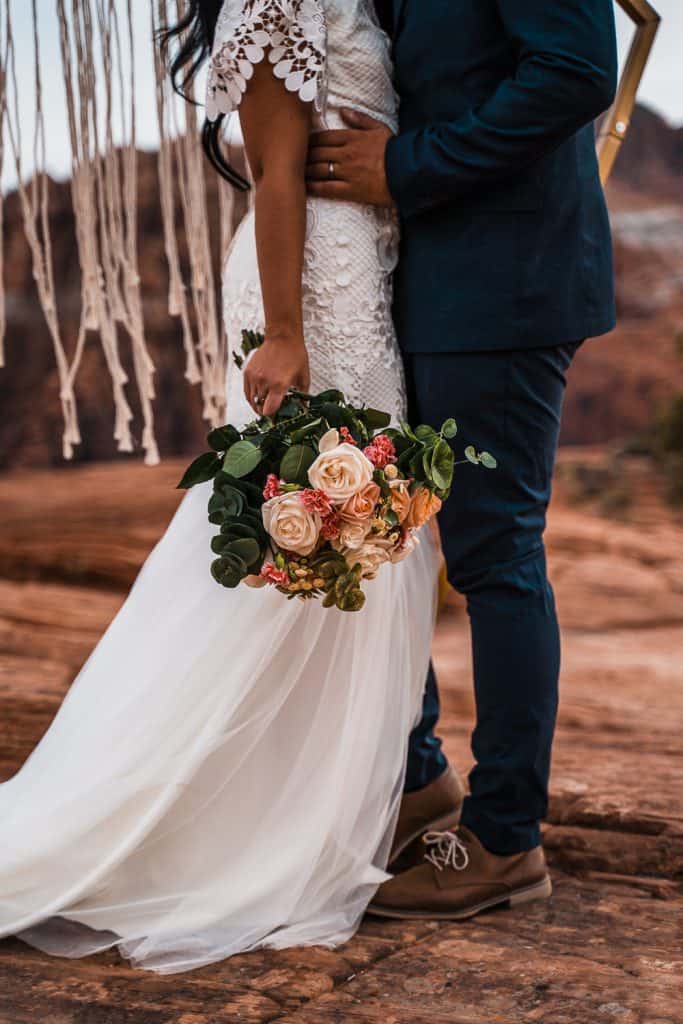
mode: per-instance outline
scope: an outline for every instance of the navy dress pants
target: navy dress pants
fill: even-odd
[[[413,354],[406,356],[412,423],[438,426],[451,415],[458,421],[459,433],[452,443],[459,459],[468,443],[497,456],[497,470],[467,465],[456,468],[453,491],[439,518],[449,581],[466,599],[471,631],[476,717],[472,746],[475,764],[469,778],[471,793],[465,800],[462,820],[492,853],[509,854],[530,849],[540,843],[540,821],[546,816],[552,744],[557,713],[560,642],[553,592],[547,577],[543,537],[559,433],[566,372],[581,342],[545,348],[465,353]],[[414,791],[434,781],[447,766],[435,729],[439,716],[438,685],[432,668],[427,679],[423,719],[411,734],[406,791]]]

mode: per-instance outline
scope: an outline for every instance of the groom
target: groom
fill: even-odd
[[[402,219],[402,251],[395,282],[395,319],[412,395],[412,421],[438,423],[455,414],[460,426],[459,446],[472,443],[497,455],[496,472],[462,471],[440,519],[449,580],[466,597],[471,626],[477,721],[471,744],[476,763],[457,829],[424,836],[423,857],[381,887],[372,908],[381,915],[467,917],[495,903],[519,903],[549,895],[550,884],[540,843],[540,822],[546,814],[551,752],[558,698],[559,634],[552,590],[547,578],[543,539],[567,368],[583,339],[610,331],[615,322],[610,234],[595,152],[592,122],[614,99],[617,61],[612,0],[377,0],[382,19],[393,39],[396,83],[401,102],[399,135],[360,113],[347,112],[347,130],[321,132],[312,139],[308,173],[312,195],[397,207]],[[398,830],[396,852],[425,830],[456,822],[462,791],[455,772],[447,766],[434,730],[440,712],[436,679],[429,672],[422,721],[412,736],[406,788]]]

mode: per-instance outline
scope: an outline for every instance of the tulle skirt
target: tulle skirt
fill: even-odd
[[[384,873],[403,783],[409,732],[419,714],[430,649],[436,598],[437,555],[429,530],[423,530],[419,548],[403,564],[383,566],[376,581],[366,583],[367,603],[361,614],[324,610],[318,602],[289,601],[271,589],[226,591],[209,576],[211,528],[206,520],[207,484],[188,493],[167,532],[146,563],[128,599],[74,683],[50,729],[19,773],[0,788],[0,935],[16,934],[41,949],[64,956],[79,956],[115,946],[137,966],[165,973],[188,970],[258,946],[337,945],[351,936]]]

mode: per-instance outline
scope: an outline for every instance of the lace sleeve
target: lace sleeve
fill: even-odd
[[[254,66],[264,59],[266,51],[276,77],[282,79],[287,89],[298,94],[302,101],[314,103],[317,110],[321,111],[324,105],[326,62],[326,25],[323,7],[324,0],[225,0],[217,25],[208,78],[206,110],[207,117],[212,121],[222,114],[228,114],[238,107],[252,75]]]

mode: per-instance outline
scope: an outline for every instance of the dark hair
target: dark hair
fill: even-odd
[[[163,27],[159,33],[159,42],[162,53],[169,61],[169,70],[174,90],[189,102],[195,102],[188,90],[200,68],[212,50],[216,27],[223,0],[187,0],[185,12],[176,25]],[[242,191],[248,191],[249,184],[225,159],[221,151],[219,139],[224,118],[222,114],[215,122],[205,120],[202,130],[202,145],[206,156],[216,171],[234,187]]]

